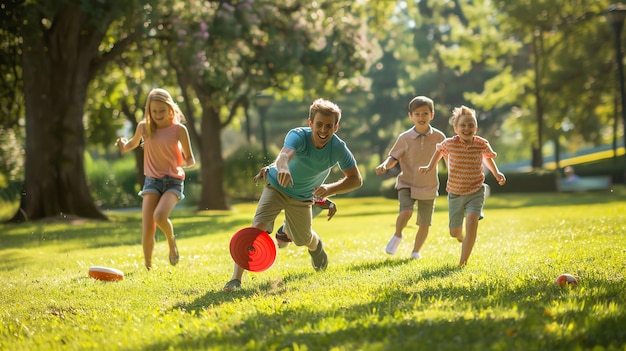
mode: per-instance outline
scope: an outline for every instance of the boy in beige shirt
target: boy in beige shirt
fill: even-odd
[[[422,174],[418,171],[420,166],[429,162],[436,149],[436,145],[445,139],[445,135],[440,131],[434,128],[430,124],[434,117],[434,103],[430,98],[423,96],[418,96],[410,100],[408,116],[413,123],[413,127],[399,135],[389,154],[388,158],[376,168],[376,174],[380,176],[399,163],[402,172],[397,176],[395,188],[398,190],[399,214],[396,221],[395,232],[386,247],[386,252],[391,255],[395,254],[402,240],[403,230],[412,216],[416,201],[418,210],[417,221],[418,228],[415,238],[413,250],[410,258],[421,259],[420,250],[428,235],[439,187],[437,172]]]

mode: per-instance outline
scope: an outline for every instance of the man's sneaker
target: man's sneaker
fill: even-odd
[[[234,291],[240,289],[241,285],[241,281],[238,279],[233,279],[226,283],[226,284],[223,289],[224,291],[229,292]]]
[[[388,243],[385,252],[391,255],[395,254],[402,240],[402,237],[398,237],[394,234]]]
[[[326,269],[328,264],[328,260],[327,255],[323,248],[322,242],[320,240],[318,246],[315,251],[312,251],[308,250],[309,254],[311,255],[313,268],[317,271],[324,270]]]
[[[413,252],[411,255],[411,259],[421,259],[422,257],[419,252]]]
[[[285,226],[281,226],[277,231],[275,237],[276,235],[277,244],[279,248],[283,248],[287,246],[291,240],[285,232],[283,232],[283,227]]]

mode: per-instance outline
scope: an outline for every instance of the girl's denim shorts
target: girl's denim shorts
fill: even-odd
[[[174,178],[169,176],[165,176],[162,178],[155,178],[146,176],[143,189],[138,194],[141,196],[148,193],[156,194],[162,196],[166,192],[171,192],[177,195],[178,199],[181,200],[185,197],[183,193],[184,189],[184,182],[182,179]]]

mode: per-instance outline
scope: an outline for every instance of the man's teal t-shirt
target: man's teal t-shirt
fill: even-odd
[[[270,167],[266,178],[270,184],[283,192],[290,197],[298,200],[305,201],[313,199],[313,191],[323,183],[330,173],[331,169],[337,164],[341,170],[350,169],[356,165],[356,161],[353,155],[346,145],[344,141],[334,134],[331,139],[322,149],[318,149],[312,144],[311,135],[311,128],[307,127],[291,129],[286,135],[283,147],[294,149],[297,153],[289,163],[289,167],[293,182],[293,186],[289,185],[285,188],[279,185],[277,179],[277,169],[274,164]]]

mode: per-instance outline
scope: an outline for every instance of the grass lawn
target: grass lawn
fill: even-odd
[[[322,237],[331,262],[326,272],[314,272],[305,248],[292,246],[280,250],[273,268],[260,273],[245,273],[241,291],[225,293],[221,288],[230,279],[233,264],[228,249],[230,237],[237,230],[250,224],[255,207],[253,203],[235,205],[232,211],[198,213],[190,209],[177,209],[172,216],[182,257],[176,267],[169,266],[167,244],[159,231],[152,272],[144,269],[140,240],[141,220],[139,212],[106,212],[111,221],[35,222],[17,226],[0,225],[0,350],[457,350],[626,350],[626,190],[620,185],[611,192],[575,194],[499,194],[488,198],[476,244],[467,266],[459,269],[460,244],[447,235],[447,198],[439,197],[430,235],[422,250],[422,260],[409,260],[416,226],[410,224],[396,256],[388,256],[383,250],[393,230],[398,208],[396,201],[381,198],[337,199],[339,212],[329,223],[322,215],[314,220],[314,227]],[[114,267],[125,272],[125,280],[118,282],[100,282],[87,277],[91,265]],[[579,278],[578,288],[556,288],[554,280],[560,273],[570,273]]]

